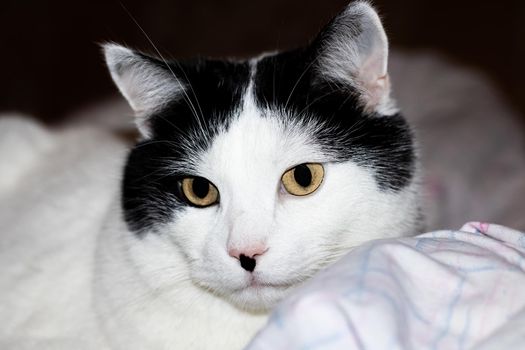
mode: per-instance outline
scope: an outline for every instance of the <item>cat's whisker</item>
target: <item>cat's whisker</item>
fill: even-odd
[[[122,314],[129,310],[130,307],[138,307],[142,304],[150,305],[159,299],[162,295],[174,293],[179,289],[184,288],[183,286],[185,282],[190,282],[190,279],[186,276],[183,278],[178,278],[173,280],[170,285],[159,288],[157,288],[152,294],[152,290],[146,290],[132,297],[128,297],[125,302],[114,305],[110,312],[113,318],[119,313]]]
[[[292,96],[300,82],[305,75],[311,67],[315,64],[318,59],[318,57],[315,57],[306,67],[303,71],[298,78],[296,82],[292,88],[288,97],[284,105],[284,110],[286,110],[289,102]]]
[[[163,172],[167,170],[163,168],[160,168],[140,177],[134,179],[135,184],[136,183],[144,183],[144,180],[149,179],[148,183],[155,183],[155,182],[168,176],[170,176],[170,174],[166,174]],[[154,174],[155,176],[157,174],[165,174],[158,177],[153,178]]]
[[[273,67],[272,84],[272,97],[273,97],[272,101],[275,101],[276,99],[276,61],[274,58],[273,63]]]
[[[121,6],[128,15],[139,29],[156,52],[159,57],[163,62],[166,67],[170,72],[173,77],[182,88],[181,91],[185,100],[197,121],[197,123],[201,129],[203,135],[206,135],[204,128],[203,128],[201,120],[198,115],[194,105],[186,92],[184,86],[179,79],[175,74],[165,58],[149,36],[131,13],[122,2],[120,2]]]
[[[300,116],[313,105],[317,102],[330,95],[334,93],[334,91],[330,91],[316,98],[312,101],[307,104],[298,114]]]
[[[189,78],[179,61],[173,58],[171,62],[174,62],[177,66],[184,76],[192,93],[195,99],[196,104],[197,102],[197,107],[199,108],[200,116],[204,121],[204,115],[199,100],[197,96]],[[204,122],[204,124],[209,135],[209,130],[206,124]]]

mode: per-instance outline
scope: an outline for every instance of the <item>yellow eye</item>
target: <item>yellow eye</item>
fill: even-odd
[[[285,189],[292,195],[301,196],[307,195],[315,191],[319,187],[323,180],[324,176],[324,169],[322,165],[318,163],[303,163],[289,170],[284,173],[281,180]]]
[[[210,182],[206,179],[201,177],[185,177],[181,182],[181,189],[184,196],[190,204],[200,207],[206,207],[214,204],[218,202],[219,197],[219,193],[216,187]]]

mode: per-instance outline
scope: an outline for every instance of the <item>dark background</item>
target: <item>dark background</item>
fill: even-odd
[[[3,0],[0,6],[0,77],[0,111],[13,110],[25,112],[49,122],[60,121],[70,112],[110,96],[116,92],[105,69],[97,42],[114,41],[152,52],[151,46],[119,1],[45,1]],[[164,1],[121,0],[125,7],[132,14],[162,52],[175,57],[185,57],[198,55],[243,57],[264,51],[294,47],[305,43],[334,15],[339,12],[348,1],[278,0],[236,1],[232,0]],[[413,49],[431,49],[444,53],[452,59],[486,72],[505,94],[510,102],[525,115],[525,95],[522,88],[525,78],[525,1],[467,1],[377,0],[373,2],[382,15],[392,46]]]

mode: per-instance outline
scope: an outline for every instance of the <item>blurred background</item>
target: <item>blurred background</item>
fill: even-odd
[[[270,50],[290,48],[305,44],[327,21],[344,7],[346,0],[251,0],[192,1],[172,0],[146,1],[135,0],[109,1],[49,1],[3,0],[0,13],[0,41],[2,49],[0,60],[2,83],[0,87],[0,111],[20,111],[50,123],[61,122],[70,113],[116,94],[102,60],[98,42],[114,41],[152,52],[152,47],[127,12],[132,14],[162,52],[175,57],[186,57],[198,55],[243,57]],[[428,49],[441,53],[460,64],[476,68],[488,76],[503,93],[509,104],[525,115],[525,97],[521,86],[525,80],[525,1],[465,1],[373,0],[382,16],[393,48]]]

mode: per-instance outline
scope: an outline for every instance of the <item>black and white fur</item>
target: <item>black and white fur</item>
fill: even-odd
[[[176,62],[150,56],[113,44],[104,46],[105,55],[113,80],[134,110],[141,140],[129,153],[124,169],[121,189],[97,239],[91,275],[92,288],[86,295],[94,311],[96,344],[114,349],[237,349],[243,347],[264,323],[272,307],[303,282],[357,245],[372,239],[414,234],[418,224],[418,167],[412,132],[390,97],[390,86],[387,71],[388,43],[377,13],[365,2],[357,2],[350,5],[324,28],[316,39],[306,47],[244,61],[202,59]],[[323,163],[325,176],[320,188],[308,196],[292,196],[281,187],[281,175],[299,163]],[[220,203],[203,209],[191,206],[178,195],[178,181],[185,176],[199,176],[210,180],[220,192]],[[259,251],[255,271],[246,271],[228,251]]]

